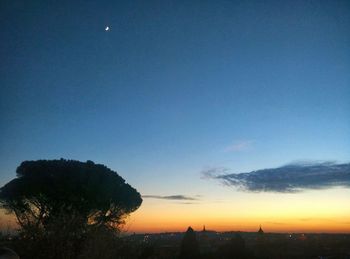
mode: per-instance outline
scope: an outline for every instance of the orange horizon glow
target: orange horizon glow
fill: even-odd
[[[282,222],[269,222],[263,219],[260,221],[257,219],[238,219],[238,218],[231,220],[216,219],[206,220],[203,218],[197,221],[195,219],[189,220],[172,221],[171,219],[165,219],[160,222],[144,221],[137,219],[138,217],[142,217],[142,212],[141,215],[133,215],[128,218],[125,225],[122,226],[122,232],[131,233],[153,233],[176,232],[185,232],[190,225],[195,231],[202,231],[203,227],[208,231],[226,232],[227,231],[257,232],[260,226],[261,225],[265,233],[328,233],[335,234],[339,233],[350,234],[350,227],[349,222],[344,221],[346,218],[328,219],[324,218],[314,219],[286,219]],[[18,227],[14,216],[1,213],[0,216],[0,230],[15,229]]]
[[[173,222],[175,223],[170,224],[165,227],[151,225],[147,227],[140,226],[128,228],[127,224],[124,228],[125,232],[132,233],[155,233],[178,232],[185,232],[188,227],[192,227],[196,231],[201,231],[205,225],[207,231],[228,232],[232,231],[235,232],[257,232],[259,228],[260,224],[250,224],[252,225],[245,224],[239,225],[242,227],[235,227],[233,223],[231,227],[223,225],[207,224],[200,225],[200,224],[181,224]],[[262,228],[265,233],[315,233],[346,234],[350,234],[350,228],[334,225],[315,225],[309,226],[294,224],[285,224],[289,227],[278,227],[268,224],[261,224]]]
[[[317,190],[308,192],[288,194],[274,193],[242,193],[225,188],[209,197],[202,197],[191,202],[182,201],[151,199],[144,199],[141,207],[129,216],[122,228],[122,232],[135,233],[185,232],[189,225],[197,231],[202,230],[204,224],[207,230],[220,231],[237,231],[256,232],[260,225],[266,233],[272,232],[279,233],[350,233],[350,206],[346,206],[350,201],[350,190],[345,188],[337,188],[326,190]],[[4,229],[8,225],[15,226],[14,216],[4,214],[4,211],[0,211],[0,227]]]
[[[250,219],[230,219],[225,220],[221,219],[207,219],[203,218],[199,220],[194,219],[190,220],[183,220],[173,221],[170,219],[165,219],[161,221],[150,221],[144,220],[137,222],[132,219],[137,218],[140,216],[133,215],[127,222],[123,229],[127,232],[144,233],[178,232],[184,232],[190,226],[196,231],[201,231],[205,225],[206,230],[218,231],[219,232],[231,231],[254,232],[258,231],[260,224],[266,233],[350,233],[350,227],[349,223],[344,221],[346,218],[337,218],[329,219],[323,218],[315,219],[285,219],[279,222],[269,222],[265,219],[260,219],[262,220],[252,218]]]
[[[230,193],[234,198],[219,201],[201,200],[193,204],[189,204],[178,202],[148,199],[144,199],[142,206],[130,216],[124,228],[128,232],[146,233],[167,232],[183,232],[190,226],[198,231],[202,230],[204,224],[207,230],[222,231],[242,231],[253,232],[258,231],[260,224],[265,232],[290,233],[350,233],[350,207],[345,204],[349,204],[350,190],[347,189],[337,188],[336,189],[312,191],[297,194],[255,193],[243,193],[235,192],[232,194],[231,190],[222,190]]]

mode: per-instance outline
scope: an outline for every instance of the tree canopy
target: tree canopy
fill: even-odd
[[[95,163],[91,161],[83,162],[78,161],[61,159],[62,160],[49,160],[27,161],[22,162],[16,171],[17,177],[3,186],[0,190],[0,206],[6,209],[7,211],[16,215],[18,222],[22,228],[37,227],[47,230],[51,223],[64,221],[73,223],[76,228],[83,228],[89,226],[104,226],[113,227],[118,226],[124,222],[125,216],[134,211],[141,205],[142,201],[141,195],[120,176],[115,172],[103,165]]]

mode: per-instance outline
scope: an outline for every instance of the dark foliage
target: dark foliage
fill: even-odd
[[[184,259],[199,258],[200,256],[199,245],[196,237],[196,233],[194,231],[191,227],[189,227],[184,236],[181,245],[180,256],[178,256],[182,259]]]
[[[0,258],[17,259],[19,259],[18,255],[15,252],[8,248],[2,247],[0,247]]]
[[[155,250],[156,249],[152,246],[149,245],[145,247],[141,250],[141,253],[139,257],[139,259],[154,258],[156,257]]]

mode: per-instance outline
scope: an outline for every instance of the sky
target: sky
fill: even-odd
[[[206,225],[207,229],[255,231],[262,225],[265,231],[316,232],[350,232],[350,169],[350,5],[349,1],[76,1],[34,1],[5,0],[0,3],[0,186],[15,178],[16,167],[24,160],[67,158],[104,164],[116,171],[144,196],[142,207],[131,215],[125,226],[126,231],[138,232],[183,231],[191,224],[196,230]],[[290,183],[290,176],[296,172],[298,176]],[[279,187],[268,184],[276,181]]]

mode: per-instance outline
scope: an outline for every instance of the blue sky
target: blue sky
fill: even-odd
[[[93,161],[104,164],[117,171],[143,194],[171,195],[203,191],[209,184],[201,179],[200,170],[212,167],[228,167],[233,173],[280,166],[295,160],[332,160],[348,162],[350,153],[350,5],[348,1],[145,1],[91,1],[57,2],[2,1],[0,11],[1,23],[0,42],[1,64],[0,92],[1,108],[0,183],[3,184],[14,177],[15,169],[22,160],[63,158]],[[109,31],[104,30],[105,26],[111,26]]]

